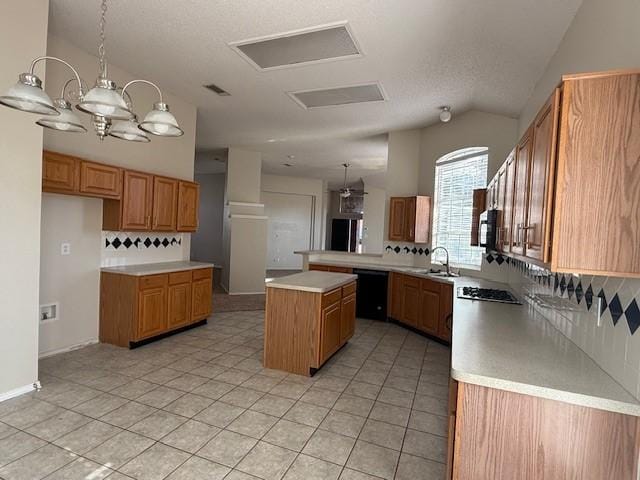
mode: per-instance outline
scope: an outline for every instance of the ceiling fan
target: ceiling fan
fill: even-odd
[[[361,189],[353,189],[347,185],[347,174],[348,168],[351,164],[345,163],[341,165],[345,168],[344,176],[344,180],[343,187],[338,190],[341,198],[347,198],[351,196],[362,196],[369,193]]]

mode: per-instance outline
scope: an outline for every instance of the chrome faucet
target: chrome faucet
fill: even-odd
[[[446,255],[446,262],[444,265],[446,268],[446,273],[448,277],[454,276],[451,272],[449,260],[449,254],[448,249],[442,246],[437,246],[431,250],[431,252],[432,256],[435,251],[440,249],[444,251]]]

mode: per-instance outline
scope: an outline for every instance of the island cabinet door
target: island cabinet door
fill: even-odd
[[[320,361],[320,364],[324,363],[340,346],[341,334],[341,298],[337,301],[322,308],[321,319]]]
[[[344,344],[347,340],[353,336],[355,329],[356,296],[355,293],[355,284],[351,284],[343,288],[343,296],[341,306],[341,319],[340,340],[340,344]]]
[[[138,298],[138,309],[137,336],[136,340],[139,340],[157,335],[166,331],[167,327],[167,275],[154,275],[140,278]]]
[[[192,297],[192,321],[198,321],[206,318],[211,314],[212,308],[212,270],[210,269],[193,270]]]

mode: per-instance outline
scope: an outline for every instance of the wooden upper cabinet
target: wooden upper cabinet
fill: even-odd
[[[42,179],[42,187],[43,191],[53,193],[66,193],[70,194],[78,191],[80,174],[79,167],[80,160],[76,157],[48,151],[43,151]]]
[[[525,251],[524,227],[526,226],[527,218],[527,212],[529,163],[532,147],[532,133],[531,128],[524,135],[515,150],[515,157],[516,167],[514,193],[513,208],[512,235],[512,242],[511,251],[519,255],[524,255]]]
[[[196,231],[198,227],[199,188],[199,184],[191,182],[180,181],[178,182],[177,225],[177,231]]]
[[[472,209],[471,232],[471,246],[479,246],[479,227],[480,215],[485,211],[486,207],[487,189],[475,189],[473,192]]]
[[[153,181],[153,200],[152,229],[159,231],[176,231],[177,211],[178,187],[178,181],[167,177],[154,176]]]
[[[563,272],[578,272],[596,275],[629,276],[640,277],[640,197],[639,193],[640,177],[640,71],[577,75],[564,78],[561,111],[551,264],[553,270]]]
[[[124,174],[123,191],[121,204],[121,230],[151,230],[152,223],[151,220],[153,196],[153,176],[145,173],[125,170]]]
[[[555,173],[556,155],[556,144],[559,112],[560,90],[557,88],[534,120],[532,150],[529,167],[528,210],[526,225],[524,234],[525,240],[525,255],[545,263],[549,261],[549,249],[551,229],[551,208],[553,200],[553,182]]]
[[[80,183],[79,192],[84,195],[91,196],[97,196],[103,198],[120,198],[122,186],[122,169],[116,167],[82,160],[80,163]]]
[[[431,223],[431,197],[425,196],[416,196],[414,197],[391,197],[390,202],[389,229],[389,240],[394,241],[405,241],[419,243],[427,243],[430,241]]]
[[[405,237],[406,207],[406,197],[390,197],[390,204],[389,227],[389,241],[403,241]]]

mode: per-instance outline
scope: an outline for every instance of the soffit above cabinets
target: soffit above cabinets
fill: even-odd
[[[286,68],[314,63],[361,57],[362,53],[353,36],[346,21],[334,24],[319,26],[236,42],[229,43],[234,50],[258,70],[268,70]]]

